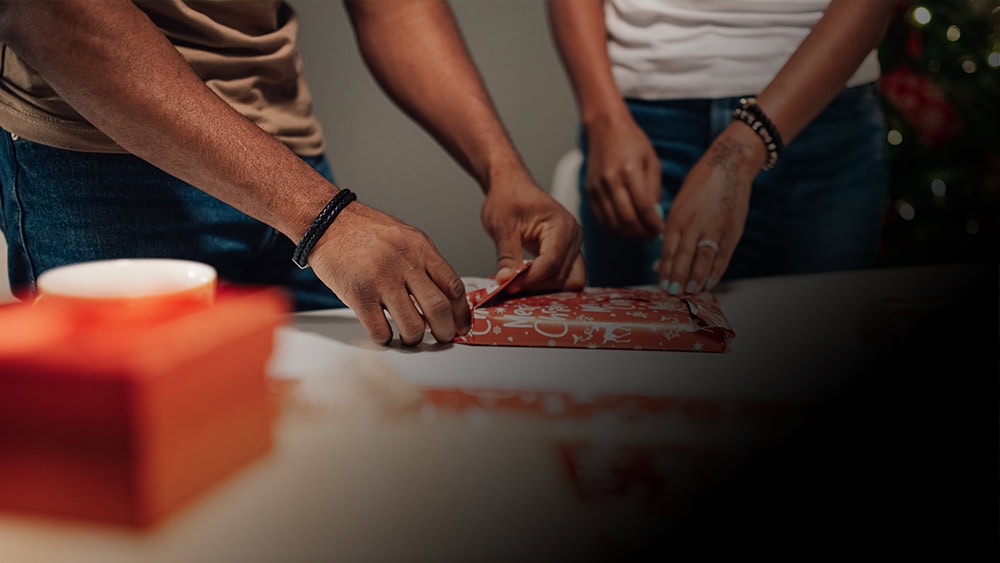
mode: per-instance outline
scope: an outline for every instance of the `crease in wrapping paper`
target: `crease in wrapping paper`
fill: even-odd
[[[454,339],[458,343],[476,345],[628,349],[635,350],[682,350],[708,352],[724,352],[735,334],[714,296],[707,292],[692,296],[672,296],[660,290],[636,288],[586,288],[582,290],[518,296],[504,295],[504,289],[529,269],[531,262],[527,260],[514,276],[503,282],[490,278],[479,284],[467,284],[467,297],[473,313],[473,328],[468,334]]]

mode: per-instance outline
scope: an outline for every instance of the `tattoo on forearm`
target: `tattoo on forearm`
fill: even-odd
[[[719,170],[724,174],[723,195],[720,201],[720,207],[727,212],[735,209],[737,198],[738,172],[738,163],[740,155],[744,154],[750,148],[745,145],[731,139],[725,139],[713,145],[709,154],[708,165]]]

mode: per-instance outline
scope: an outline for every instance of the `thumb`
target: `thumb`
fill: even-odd
[[[522,246],[518,233],[505,233],[498,236],[496,240],[497,260],[497,269],[496,280],[502,282],[514,276],[517,270],[522,266],[523,262]]]

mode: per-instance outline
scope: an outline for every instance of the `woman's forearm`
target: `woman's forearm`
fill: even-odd
[[[880,42],[891,14],[894,0],[833,0],[824,14],[779,72],[757,97],[758,104],[774,123],[786,144],[796,137],[833,99],[844,87],[863,61]]]
[[[613,76],[610,59],[607,49],[607,37],[603,7],[603,0],[548,0],[548,11],[550,23],[556,44],[576,96],[581,123],[586,127],[599,123],[628,116],[628,111]]]

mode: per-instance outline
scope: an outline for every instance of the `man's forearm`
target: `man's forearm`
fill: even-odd
[[[296,241],[336,190],[276,139],[239,114],[208,89],[159,30],[132,2],[116,0],[0,2],[0,39],[44,77],[66,102],[124,149],[266,223]]]
[[[482,80],[468,52],[448,3],[436,0],[351,0],[346,3],[354,25],[363,57],[372,73],[391,98],[409,115],[432,135],[466,171],[476,178],[483,190],[489,190],[495,176],[509,173],[526,174],[526,170],[499,118]]]

